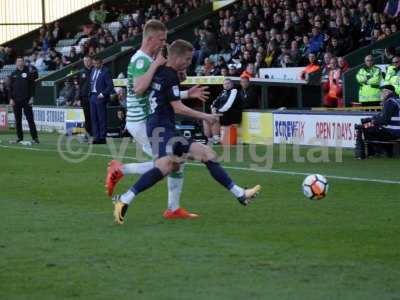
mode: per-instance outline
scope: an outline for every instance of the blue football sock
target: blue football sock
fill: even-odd
[[[159,168],[155,167],[143,174],[139,179],[133,186],[130,190],[136,195],[137,195],[145,190],[149,188],[164,178],[164,176]]]
[[[229,176],[226,172],[221,166],[218,162],[210,161],[208,161],[204,163],[208,169],[212,177],[218,182],[229,190],[235,185],[231,178]]]

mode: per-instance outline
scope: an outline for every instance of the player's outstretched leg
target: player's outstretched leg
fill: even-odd
[[[114,189],[117,184],[125,175],[132,174],[144,174],[155,166],[153,161],[144,162],[140,163],[120,164],[122,163],[116,160],[111,160],[108,165],[107,173],[106,178],[106,182],[105,186],[107,195],[110,197],[112,196]]]
[[[122,171],[124,175],[133,174],[139,174],[141,175],[145,173],[154,167],[154,161],[152,160],[148,161],[139,163],[131,163],[122,165],[121,170]],[[148,141],[147,140],[147,136],[144,137],[142,136],[146,134],[144,129],[140,130],[143,131],[144,130],[144,133],[142,132],[140,134],[141,137],[139,139],[139,134],[140,133],[136,132],[135,139],[139,145],[143,145],[142,150],[149,158],[153,157],[151,147]]]
[[[242,205],[248,205],[254,197],[256,197],[261,190],[261,186],[257,185],[249,189],[245,189],[235,184],[235,182],[231,179],[227,173],[217,161],[216,163],[216,155],[214,151],[209,147],[205,145],[198,143],[193,143],[190,148],[190,155],[195,159],[200,161],[204,163],[209,171],[209,172],[213,178],[231,192],[238,200]]]
[[[148,162],[135,163],[123,164],[121,168],[121,172],[122,171],[124,175],[138,174],[141,175],[145,173],[151,169],[154,168],[154,161],[146,161]]]
[[[128,207],[132,202],[138,194],[146,190],[154,185],[159,181],[160,181],[174,169],[175,167],[174,163],[171,161],[169,157],[164,157],[155,161],[155,167],[143,174],[133,186],[125,193],[121,195],[115,195],[112,199],[114,206],[114,216],[116,224],[123,224],[127,211]]]
[[[171,173],[168,177],[168,209],[163,213],[164,218],[169,219],[187,219],[198,218],[200,215],[193,213],[189,212],[183,208],[180,207],[180,198],[183,186],[183,164],[181,164],[179,170]]]
[[[122,179],[124,175],[133,174],[139,174],[141,175],[154,168],[154,162],[150,161],[139,163],[122,164],[116,160],[112,160],[109,164],[108,170],[106,178],[106,192],[110,198],[117,183]],[[146,121],[141,121],[139,122],[127,123],[127,128],[129,132],[136,142],[137,146],[141,147],[144,154],[145,154],[149,157],[153,157],[152,152],[151,146],[148,140],[146,132]]]
[[[199,217],[199,215],[194,213],[189,212],[183,208],[180,207],[180,198],[183,186],[183,166],[181,166],[180,170],[171,173],[168,177],[168,207],[163,214],[164,218],[169,219],[190,219]],[[131,174],[143,174],[155,167],[153,161],[140,163],[122,164],[116,160],[112,160],[109,164],[106,180],[106,192],[110,198],[111,197],[115,187],[120,180],[126,175]]]

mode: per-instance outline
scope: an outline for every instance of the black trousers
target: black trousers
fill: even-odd
[[[88,135],[92,136],[92,130],[91,119],[90,106],[89,97],[82,97],[81,101],[81,105],[84,113],[85,121],[85,129]]]
[[[373,126],[374,127],[363,128],[363,132],[365,140],[375,140],[384,141],[393,140],[399,138],[399,137],[393,134],[389,131],[386,129],[381,127]]]
[[[223,113],[223,114],[220,118],[220,125],[224,126],[228,126],[234,124],[240,124],[242,120],[242,112],[239,110],[228,110],[228,111]]]
[[[92,93],[90,97],[90,109],[92,125],[93,137],[96,141],[105,141],[107,133],[107,106],[108,98],[98,98],[98,93]]]
[[[384,128],[375,126],[365,128],[363,127],[357,129],[357,134],[355,150],[355,157],[359,158],[364,159],[368,156],[385,153],[389,156],[393,156],[393,146],[389,144],[371,144],[367,141],[388,141],[400,138],[399,136],[394,134],[388,130]],[[367,142],[368,148],[364,148]]]
[[[17,135],[18,140],[23,140],[22,119],[22,111],[23,111],[27,120],[29,126],[30,132],[32,139],[37,139],[38,137],[36,126],[34,122],[34,119],[32,107],[28,102],[29,101],[15,101],[15,104],[13,108],[14,112],[16,125]]]

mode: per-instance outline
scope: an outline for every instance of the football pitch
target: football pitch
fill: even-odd
[[[258,146],[230,147],[228,153],[220,146],[215,147],[233,179],[242,186],[262,185],[263,191],[249,207],[243,207],[225,190],[211,179],[205,167],[193,163],[186,166],[182,206],[202,216],[195,220],[166,220],[161,216],[167,205],[166,181],[141,194],[129,208],[126,224],[120,227],[113,224],[111,200],[105,196],[104,181],[107,162],[118,153],[124,162],[134,162],[134,147],[118,139],[111,145],[90,146],[73,141],[69,143],[55,134],[41,134],[41,144],[29,147],[7,143],[16,137],[13,132],[0,133],[0,300],[21,299],[400,299],[400,159],[375,158],[364,161],[354,160],[351,149],[338,153],[330,148],[322,162],[312,162],[310,158],[318,158],[315,149],[286,147],[286,153],[278,146],[272,147]],[[301,184],[306,174],[319,173],[326,176],[330,185],[327,197],[319,201],[308,200],[302,195]],[[117,192],[125,192],[138,177],[126,176],[117,187]]]

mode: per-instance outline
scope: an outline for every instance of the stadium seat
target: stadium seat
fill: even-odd
[[[62,47],[73,46],[75,44],[76,40],[77,39],[62,39],[64,40],[59,40],[57,44],[56,43],[56,47]]]
[[[48,75],[54,71],[42,71],[38,73],[39,77],[39,78],[44,77]]]
[[[79,44],[79,46],[83,44],[90,39],[88,38],[82,38],[79,42],[78,46]]]
[[[80,32],[76,33],[74,37],[75,40],[77,40],[84,34],[81,30]]]
[[[103,24],[103,28],[110,30],[111,33],[116,39],[118,32],[122,26],[120,22],[110,22],[112,23],[107,23]]]
[[[5,65],[3,66],[3,70],[9,70],[14,71],[16,68],[17,67],[13,64],[8,64],[10,65]]]

